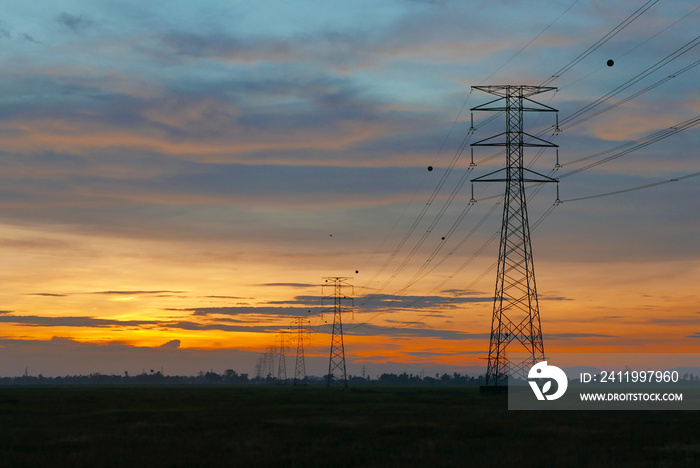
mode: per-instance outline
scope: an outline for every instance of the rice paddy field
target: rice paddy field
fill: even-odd
[[[434,467],[509,466],[530,467],[700,467],[700,412],[691,411],[507,411],[506,395],[482,395],[476,387],[429,388],[421,387],[387,387],[341,388],[273,386],[180,386],[165,387],[45,386],[0,386],[0,467]]]

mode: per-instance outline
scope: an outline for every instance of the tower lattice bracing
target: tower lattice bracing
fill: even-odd
[[[280,344],[278,350],[278,369],[277,376],[278,380],[282,381],[286,381],[287,377],[286,372],[286,352],[285,333],[281,332],[279,336],[280,338]]]
[[[274,367],[274,362],[275,346],[267,346],[265,352],[261,357],[261,362],[262,378],[273,377],[275,372]]]
[[[523,160],[525,147],[557,147],[554,144],[524,132],[523,128],[525,112],[557,112],[553,108],[532,100],[531,96],[557,88],[548,87],[503,85],[499,86],[476,86],[472,88],[494,95],[498,98],[480,106],[474,107],[471,111],[496,111],[505,113],[506,131],[472,144],[472,146],[498,146],[506,148],[506,167],[472,180],[472,182],[505,182],[505,191],[501,232],[486,378],[486,386],[498,386],[505,383],[507,375],[544,359],[544,349],[530,235],[525,188],[526,183],[558,182],[557,180],[533,171],[525,167]],[[507,349],[511,351],[527,354],[529,358],[521,362],[509,362]]]
[[[298,384],[305,381],[306,377],[306,373],[304,351],[304,337],[306,330],[303,326],[309,321],[303,317],[298,317],[293,322],[293,324],[297,325],[297,347],[294,380],[294,384]]]
[[[348,309],[343,307],[343,301],[353,301],[344,294],[343,290],[352,289],[352,286],[346,282],[353,278],[345,277],[325,277],[325,286],[333,288],[333,295],[324,297],[324,299],[333,299],[333,309],[328,309],[333,311],[333,323],[329,362],[329,368],[327,378],[327,387],[334,383],[340,383],[347,387],[347,375],[343,337],[342,314],[349,311]]]

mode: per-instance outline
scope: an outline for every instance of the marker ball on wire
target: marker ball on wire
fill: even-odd
[[[608,67],[612,67],[614,65],[614,61],[612,59],[608,59],[606,63]]]
[[[432,171],[433,170],[433,166],[428,166],[428,171]]]

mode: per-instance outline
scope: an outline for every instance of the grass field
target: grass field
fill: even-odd
[[[475,387],[453,388],[364,388],[274,387],[181,386],[177,387],[0,387],[0,467],[209,467],[470,467],[530,466],[543,467],[700,467],[700,413],[691,411],[667,412],[542,412],[508,411],[505,396],[482,396]]]

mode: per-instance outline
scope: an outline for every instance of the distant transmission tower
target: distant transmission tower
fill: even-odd
[[[334,304],[334,308],[327,311],[333,310],[334,317],[330,350],[329,369],[327,379],[327,386],[330,386],[332,382],[342,382],[343,386],[347,386],[347,377],[345,357],[343,337],[342,318],[342,313],[349,311],[341,306],[343,301],[350,300],[343,292],[343,288],[349,288],[354,292],[353,286],[346,282],[352,279],[351,277],[324,277],[325,282],[324,287],[333,287],[333,295],[324,297],[324,299],[333,298]],[[337,370],[339,377],[334,376]]]
[[[285,333],[283,330],[279,335],[278,361],[278,369],[277,376],[278,380],[282,381],[286,381],[287,377],[286,372],[286,352]]]
[[[255,366],[256,377],[259,381],[262,377],[264,358],[264,354],[261,354]]]
[[[294,319],[293,324],[296,325],[297,333],[297,347],[295,368],[294,381],[295,385],[305,381],[306,377],[304,350],[304,335],[307,330],[303,327],[308,323],[308,319],[302,316]]]
[[[263,357],[262,368],[263,378],[272,377],[274,374],[274,364],[275,346],[267,346]]]
[[[486,378],[486,386],[498,386],[505,383],[508,372],[517,373],[535,362],[544,361],[544,351],[526,201],[525,183],[559,182],[557,180],[525,168],[523,162],[523,147],[557,147],[557,145],[523,132],[524,112],[557,112],[557,110],[533,100],[530,96],[557,89],[552,87],[499,85],[495,86],[473,86],[472,88],[494,95],[499,98],[471,109],[473,111],[496,111],[506,113],[506,131],[472,144],[471,146],[504,146],[506,150],[506,167],[472,180],[472,182],[506,182],[505,194],[489,350]],[[509,363],[506,348],[513,342],[519,343],[529,358],[519,363]]]

